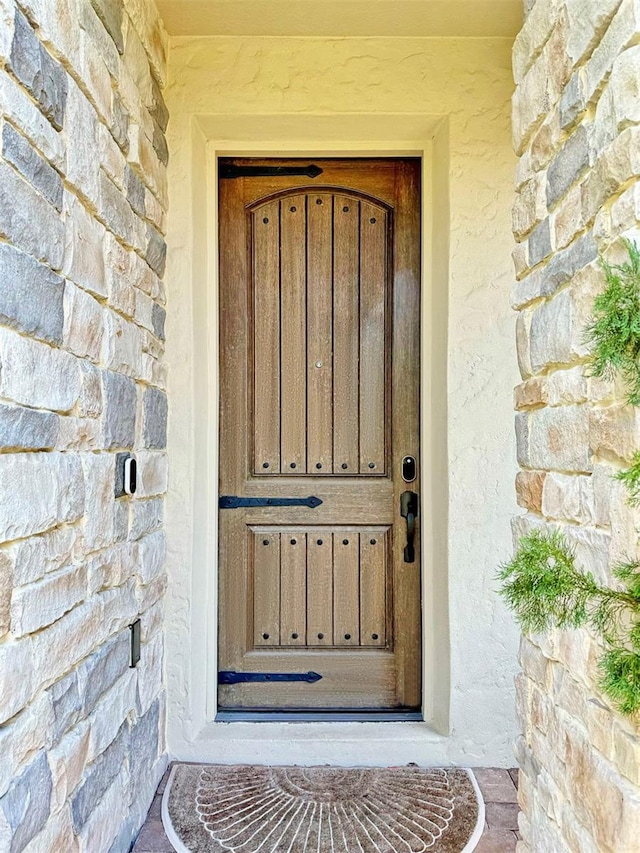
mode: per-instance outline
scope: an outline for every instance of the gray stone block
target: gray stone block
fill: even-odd
[[[167,249],[165,241],[159,232],[153,226],[147,225],[147,244],[146,259],[149,265],[159,277],[163,277],[166,263],[166,255]]]
[[[165,329],[166,311],[163,307],[156,303],[153,307],[152,312],[152,323],[154,334],[162,340],[165,340]]]
[[[124,484],[124,467],[126,460],[132,455],[128,452],[116,453],[115,471],[114,497],[118,498],[125,495]]]
[[[63,184],[60,176],[36,151],[25,138],[20,134],[9,124],[5,122],[3,126],[2,139],[2,152],[5,159],[13,164],[22,174],[58,211],[62,211]]]
[[[152,141],[153,147],[159,159],[165,166],[168,164],[169,156],[169,152],[168,147],[164,133],[161,127],[154,121],[154,127]]]
[[[556,156],[549,167],[547,177],[547,200],[549,208],[553,207],[589,165],[589,150],[587,130],[582,124],[568,140]]]
[[[125,721],[120,728],[114,740],[86,771],[85,779],[71,799],[71,806],[73,826],[76,833],[81,831],[88,819],[119,772],[129,750],[129,724]]]
[[[51,449],[55,446],[58,435],[59,427],[58,416],[52,413],[14,406],[0,404],[0,448],[5,449],[42,450]]]
[[[131,731],[130,752],[129,756],[132,775],[136,768],[152,767],[158,757],[160,700],[158,696],[143,716],[139,718]]]
[[[137,398],[135,382],[127,376],[106,370],[103,374],[103,435],[106,449],[120,448],[132,448],[135,440],[135,427]]]
[[[109,34],[113,40],[120,54],[124,54],[124,42],[122,30],[123,4],[122,0],[91,0],[91,4]]]
[[[76,671],[70,673],[59,681],[54,683],[49,690],[52,701],[54,720],[53,738],[55,742],[80,719],[81,711],[81,704]]]
[[[18,80],[29,90],[44,113],[57,130],[61,130],[63,125],[68,87],[67,75],[63,68],[51,57],[40,43],[27,19],[21,12],[16,11],[15,25],[10,58],[10,66]]]
[[[126,189],[127,199],[133,210],[139,215],[144,218],[145,214],[145,187],[141,180],[131,168],[127,165],[126,172]]]
[[[166,447],[167,435],[167,424],[168,406],[166,393],[156,388],[149,387],[145,390],[143,408],[144,440],[145,447],[159,449]]]
[[[587,232],[575,241],[565,250],[556,254],[549,263],[542,271],[543,280],[540,295],[548,296],[552,294],[561,286],[571,280],[575,274],[597,258],[598,254],[597,246],[592,232]]]
[[[585,110],[587,105],[582,82],[580,70],[578,70],[572,76],[563,93],[560,101],[559,112],[560,123],[563,130],[568,129]]]
[[[64,283],[62,278],[45,266],[7,243],[1,243],[0,248],[0,323],[10,326],[31,336],[59,345],[62,341],[64,319],[63,310]]]
[[[529,266],[534,267],[551,253],[551,246],[550,225],[548,217],[537,226],[531,235],[528,242],[529,258]]]
[[[5,849],[8,853],[20,853],[44,826],[50,813],[52,787],[52,777],[45,752],[41,752],[38,756],[16,780],[8,791],[0,800],[0,808],[11,831],[10,845]]]
[[[129,144],[128,133],[130,118],[129,114],[117,90],[114,88],[112,102],[112,123],[111,130],[115,140],[121,149],[126,155],[129,149]]]
[[[153,104],[150,111],[152,116],[163,132],[167,129],[169,118],[169,112],[163,97],[161,89],[155,78],[152,77],[152,90]]]
[[[136,800],[149,779],[154,765],[158,757],[159,743],[159,723],[160,701],[158,697],[143,716],[138,719],[131,731],[129,760],[132,791],[132,801]]]
[[[88,657],[78,668],[78,682],[83,712],[83,716],[88,716],[94,709],[100,697],[128,670],[130,661],[130,638],[128,629],[119,634]]]
[[[0,163],[0,231],[13,245],[47,264],[54,270],[60,270],[63,262],[65,224],[61,216],[49,202],[26,180],[7,163]]]

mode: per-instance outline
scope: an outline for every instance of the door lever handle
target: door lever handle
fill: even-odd
[[[407,531],[407,538],[406,545],[404,549],[404,561],[408,563],[415,563],[415,549],[414,545],[415,535],[415,525],[418,514],[418,495],[410,491],[405,491],[401,496],[401,515],[406,519]]]

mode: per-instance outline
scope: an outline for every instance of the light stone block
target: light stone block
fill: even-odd
[[[119,587],[105,590],[100,593],[100,598],[103,608],[104,628],[108,634],[113,634],[127,628],[138,616],[141,611],[136,594],[136,584],[134,579],[132,578]]]
[[[53,783],[51,811],[54,815],[61,810],[81,780],[88,759],[90,728],[89,722],[84,720],[68,733],[63,738],[47,755]]]
[[[88,761],[94,761],[96,757],[104,753],[107,748],[114,742],[123,724],[136,707],[136,689],[137,675],[135,670],[129,670],[106,692],[87,719],[91,728],[88,755]]]
[[[74,81],[70,81],[67,103],[67,124],[71,127],[82,128],[82,133],[71,135],[68,145],[66,178],[93,206],[97,206],[99,198],[100,161],[96,156],[99,144],[98,118],[95,109]]]
[[[142,345],[141,330],[133,323],[126,320],[121,316],[112,311],[105,311],[105,332],[103,342],[102,360],[111,370],[134,378],[139,376]]]
[[[127,0],[127,14],[143,45],[154,75],[161,85],[165,83],[167,59],[169,48],[169,38],[161,20],[152,8],[143,0]]]
[[[103,642],[108,633],[103,622],[104,607],[100,598],[94,598],[79,605],[53,624],[30,637],[32,656],[32,661],[36,676],[36,682],[41,685],[50,685],[71,669],[93,649]]]
[[[546,401],[550,406],[584,403],[589,398],[588,389],[588,382],[584,374],[584,369],[581,365],[573,368],[554,371],[547,377],[545,385]]]
[[[640,119],[640,45],[629,48],[619,55],[614,62],[609,83],[609,89],[612,95],[615,116],[618,128],[622,128],[631,123],[637,123]]]
[[[160,601],[141,614],[141,637],[143,643],[148,643],[158,632],[162,630],[164,623],[164,602]]]
[[[159,451],[141,451],[136,454],[138,465],[139,486],[137,492],[137,498],[146,498],[166,494],[168,483],[168,461],[166,453]]]
[[[16,638],[35,632],[41,628],[51,624],[70,610],[85,598],[87,590],[87,566],[72,566],[49,574],[42,580],[24,587],[18,587],[14,592],[11,605],[11,632]]]
[[[580,570],[592,573],[598,583],[607,584],[610,579],[609,571],[610,559],[611,534],[607,531],[590,527],[568,526],[564,530],[567,539],[575,550],[576,564]]]
[[[69,807],[67,806],[49,819],[40,833],[34,837],[30,843],[25,847],[22,853],[71,853],[78,853],[78,842],[74,835]]]
[[[640,2],[636,0],[623,0],[613,20],[584,68],[585,94],[588,101],[601,89],[603,80],[610,72],[616,59],[635,39],[640,33]]]
[[[143,613],[163,598],[166,592],[168,584],[167,574],[163,574],[146,586],[139,586],[136,590],[136,597],[138,604],[138,612]]]
[[[92,551],[112,545],[116,537],[114,485],[115,471],[115,458],[113,454],[102,453],[100,454],[83,455],[82,462],[84,473],[86,496],[86,507],[84,536],[87,549]]]
[[[6,793],[12,782],[22,771],[32,757],[42,749],[50,749],[52,744],[53,715],[51,699],[48,694],[42,693],[36,699],[9,722],[0,728],[0,798]]]
[[[65,249],[63,271],[68,278],[90,292],[100,297],[107,296],[106,276],[103,249],[106,238],[106,231],[103,225],[94,218],[77,198],[70,193],[65,193],[64,201],[65,217]]]
[[[35,676],[33,663],[31,657],[32,647],[31,640],[28,638],[21,641],[7,641],[0,645],[0,724],[4,723],[20,711],[32,697],[35,686]]]
[[[64,292],[64,320],[63,347],[81,358],[87,358],[94,362],[99,361],[103,344],[104,330],[104,311],[99,302],[89,294],[67,281]]]
[[[71,563],[79,549],[80,530],[76,527],[68,526],[61,526],[39,536],[34,536],[16,545],[14,551],[14,567],[13,571],[15,586],[22,586],[38,580],[43,577],[46,573],[55,571]]]
[[[10,625],[10,606],[13,587],[13,562],[10,554],[4,551],[0,551],[0,639],[9,631]]]
[[[19,335],[10,330],[0,327],[0,395],[14,402],[53,411],[66,412],[71,410],[78,400],[81,389],[81,380],[80,363],[75,357],[65,352]]]
[[[588,51],[597,45],[617,9],[620,4],[620,0],[565,0],[568,19],[568,35],[566,48],[568,56],[574,64],[578,63]]]
[[[138,547],[136,542],[127,542],[115,546],[92,556],[87,562],[89,593],[92,595],[103,589],[120,586],[133,575],[138,563]]]
[[[164,505],[161,499],[155,498],[148,500],[135,500],[131,502],[130,513],[130,531],[129,536],[130,540],[135,541],[161,527],[163,522],[163,509]]]
[[[638,414],[636,410],[629,406],[623,405],[614,405],[591,410],[589,418],[589,446],[593,455],[604,461],[612,458],[629,462],[640,445],[638,438],[640,431]]]
[[[91,418],[66,417],[61,419],[58,439],[56,443],[56,449],[67,451],[93,451],[101,448],[101,429],[98,421]]]
[[[542,497],[542,512],[548,518],[592,525],[595,521],[595,510],[592,477],[576,475],[572,476],[551,472],[545,479]]]
[[[583,406],[567,406],[563,407],[534,410],[530,415],[529,457],[531,466],[538,469],[582,473],[590,472],[592,468],[591,454],[589,448],[589,434],[590,422],[588,409]]]
[[[139,553],[138,574],[141,584],[148,584],[159,576],[163,570],[166,556],[166,538],[163,530],[150,534],[139,541]]]
[[[0,454],[0,542],[9,541],[42,532],[62,523],[78,520],[84,511],[84,485],[79,458],[73,454],[47,453],[31,453],[27,454]],[[16,491],[15,484],[20,482],[20,489]]]
[[[521,81],[532,62],[539,53],[548,39],[557,20],[559,4],[557,0],[536,0],[523,26],[514,43],[513,52],[513,65],[514,77],[516,84]]]

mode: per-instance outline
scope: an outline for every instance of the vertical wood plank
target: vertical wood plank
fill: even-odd
[[[278,646],[280,642],[280,535],[274,532],[254,531],[253,568],[254,632],[254,646]]]
[[[359,472],[359,349],[359,202],[350,197],[334,196],[334,291],[333,296],[334,330],[334,473],[354,474]]]
[[[385,370],[387,342],[385,332],[387,232],[386,212],[382,209],[366,203],[361,203],[360,249],[360,386],[360,472],[371,474],[385,473],[385,391],[386,383]]]
[[[279,201],[261,207],[253,213],[252,220],[253,229],[254,347],[254,473],[280,473],[280,244]]]
[[[281,457],[282,473],[295,474],[306,472],[306,238],[306,222],[305,197],[301,195],[286,198],[281,201]]]
[[[308,333],[307,352],[307,447],[308,467],[309,473],[331,473],[333,464],[333,348],[332,344],[333,322],[332,289],[333,197],[328,194],[309,194],[307,201],[307,329]]]
[[[306,645],[306,601],[307,597],[306,584],[306,534],[295,531],[291,533],[283,532],[281,536],[280,553],[280,638],[282,646]]]
[[[375,529],[360,532],[360,609],[361,645],[378,647],[386,645],[386,623],[387,619],[386,594],[387,579],[386,572],[386,557],[387,547],[386,536],[383,530]]]
[[[307,646],[331,646],[333,642],[333,538],[329,531],[309,531],[307,543]]]
[[[360,596],[359,589],[360,574],[359,569],[359,537],[357,532],[351,530],[333,533],[334,543],[334,646],[359,646],[359,626],[360,622],[359,605]]]

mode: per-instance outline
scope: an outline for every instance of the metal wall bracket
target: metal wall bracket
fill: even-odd
[[[315,496],[311,496],[303,498],[273,497],[250,497],[230,496],[224,495],[219,497],[219,505],[220,509],[233,509],[243,507],[299,506],[304,506],[314,509],[321,505],[324,502],[319,498]]]
[[[233,179],[243,177],[269,177],[302,176],[312,178],[316,178],[324,171],[316,165],[300,166],[259,166],[226,164],[221,163],[219,167],[219,179]]]
[[[218,680],[219,684],[229,685],[247,682],[299,682],[314,683],[322,679],[321,675],[312,671],[305,673],[268,673],[252,672],[220,671],[218,674]]]

